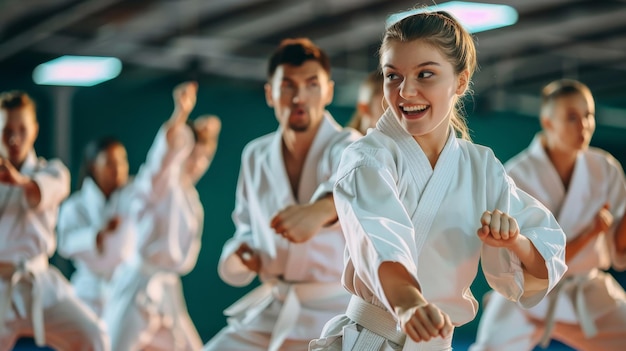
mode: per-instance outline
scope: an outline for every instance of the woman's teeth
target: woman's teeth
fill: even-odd
[[[403,106],[401,107],[403,111],[408,113],[413,112],[422,112],[428,108],[428,105],[412,105],[410,106]]]

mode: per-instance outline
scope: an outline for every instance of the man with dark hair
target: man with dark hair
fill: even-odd
[[[35,155],[34,145],[39,129],[34,102],[26,93],[14,91],[0,95],[0,128],[2,135],[0,154],[0,351],[8,351],[12,349],[17,339],[22,336],[33,336],[38,346],[49,345],[60,351],[98,351],[109,350],[109,342],[102,322],[75,296],[67,279],[56,269],[48,265],[48,259],[54,252],[56,245],[55,229],[59,204],[69,195],[70,176],[66,167],[58,160],[47,161]]]
[[[244,149],[236,196],[236,206],[233,214],[236,230],[234,237],[226,242],[219,263],[218,271],[222,279],[232,286],[246,286],[258,275],[263,284],[225,310],[229,324],[206,345],[204,350],[307,350],[310,339],[317,338],[327,320],[345,311],[349,298],[340,282],[345,242],[339,225],[332,195],[336,169],[344,148],[360,136],[355,130],[341,128],[325,109],[332,102],[334,85],[330,77],[330,65],[327,55],[309,39],[285,39],[270,58],[265,93],[268,105],[273,108],[279,124],[277,131],[251,141]]]

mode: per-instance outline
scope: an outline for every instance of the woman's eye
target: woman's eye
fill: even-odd
[[[390,73],[386,75],[387,80],[393,80],[398,78],[397,74],[391,73]]]
[[[433,72],[425,71],[424,72],[420,72],[419,77],[420,78],[430,78],[433,74]]]

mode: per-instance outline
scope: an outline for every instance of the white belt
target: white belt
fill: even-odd
[[[452,337],[452,333],[445,338],[434,338],[429,341],[416,342],[406,337],[405,333],[401,331],[397,322],[391,314],[386,310],[380,307],[365,301],[357,296],[353,295],[346,311],[346,316],[363,328],[350,351],[379,351],[387,340],[399,345],[403,346],[403,350],[451,350]]]
[[[0,298],[0,328],[5,328],[5,320],[12,303],[12,289],[23,279],[29,279],[32,281],[31,302],[31,308],[33,329],[35,342],[37,346],[45,346],[45,333],[43,315],[43,293],[39,281],[39,274],[48,270],[48,257],[45,255],[39,255],[27,261],[21,261],[15,266],[14,271],[7,276],[2,278],[8,280],[7,290],[4,296]],[[27,309],[23,304],[16,303],[16,310],[21,317],[25,317]]]
[[[382,308],[367,302],[355,295],[353,295],[347,308],[346,316],[355,322],[373,333],[374,335],[359,337],[353,349],[356,350],[379,350],[381,345],[385,340],[389,340],[399,345],[404,345],[407,336],[399,329],[397,322],[389,312]],[[374,338],[378,341],[369,340]]]
[[[277,351],[296,324],[301,310],[301,304],[330,298],[346,294],[346,290],[338,282],[328,283],[317,282],[313,283],[289,283],[278,279],[265,282],[245,295],[233,304],[224,310],[224,314],[229,317],[227,322],[232,325],[244,325],[250,322],[259,315],[275,300],[283,301],[283,305],[272,331],[268,351]]]
[[[543,348],[547,347],[550,341],[552,331],[555,325],[555,312],[558,298],[561,293],[574,289],[574,308],[578,321],[585,336],[590,338],[596,335],[598,331],[593,320],[589,319],[590,313],[586,301],[584,292],[585,284],[597,276],[598,270],[595,269],[587,274],[571,276],[563,278],[553,289],[549,296],[548,308],[545,320],[545,328],[540,343]]]

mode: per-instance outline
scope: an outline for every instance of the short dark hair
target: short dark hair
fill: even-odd
[[[98,139],[92,140],[86,145],[83,151],[82,160],[79,172],[79,183],[77,184],[82,184],[83,180],[87,177],[94,178],[92,171],[93,166],[98,156],[101,152],[106,150],[115,145],[125,147],[121,141],[115,137],[111,136],[105,136]]]
[[[312,60],[317,61],[323,68],[329,76],[331,72],[330,61],[326,53],[309,39],[307,38],[296,38],[292,39],[284,39],[270,57],[268,68],[268,78],[271,78],[274,74],[278,66],[282,64],[287,64],[297,66],[302,65],[305,61]]]
[[[26,107],[31,107],[36,111],[36,105],[33,99],[26,93],[22,91],[16,90],[0,93],[0,109],[11,110]]]

